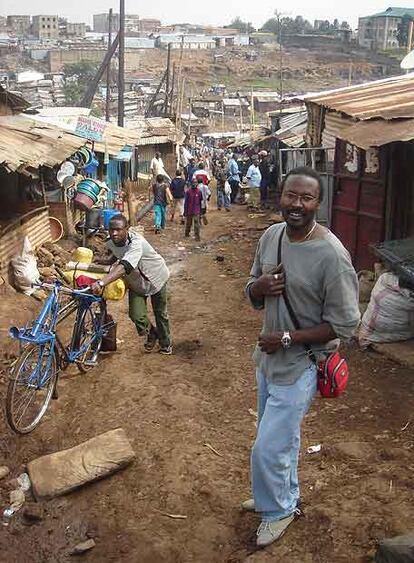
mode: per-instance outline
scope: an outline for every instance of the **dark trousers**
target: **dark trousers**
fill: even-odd
[[[262,204],[267,202],[268,196],[268,183],[263,183],[265,184],[261,184],[260,189],[260,199]]]
[[[234,203],[237,197],[239,190],[239,181],[237,180],[229,180],[229,182],[231,189],[231,195],[230,197],[231,203]]]
[[[154,294],[150,298],[156,325],[155,329],[148,317],[147,302],[148,297],[138,294],[129,288],[129,318],[133,321],[140,336],[146,335],[155,330],[159,340],[161,347],[169,346],[171,342],[169,320],[167,309],[167,284],[165,284],[158,293]]]

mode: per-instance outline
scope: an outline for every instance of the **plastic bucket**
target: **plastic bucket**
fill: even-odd
[[[85,211],[91,208],[96,202],[92,198],[85,194],[77,192],[74,198],[74,203],[75,207],[83,211]]]
[[[119,214],[119,211],[115,209],[103,209],[102,213],[103,217],[103,224],[105,229],[109,229],[109,223],[112,217]]]
[[[98,196],[95,193],[95,192],[88,188],[78,188],[77,191],[78,193],[82,193],[89,196],[90,197],[96,202],[98,200]]]
[[[89,178],[82,180],[77,186],[78,191],[81,188],[86,188],[90,190],[98,196],[101,190],[101,186],[94,180],[90,178]]]

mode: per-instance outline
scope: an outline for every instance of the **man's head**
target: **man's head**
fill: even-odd
[[[129,226],[127,218],[122,214],[117,214],[112,217],[109,222],[109,235],[113,243],[117,246],[124,246],[127,240],[128,234],[128,226]]]
[[[198,185],[198,180],[195,178],[194,177],[191,181],[191,186],[192,188],[196,188]]]
[[[176,171],[176,175],[177,177],[181,177],[182,175],[182,173],[180,169],[177,169]]]
[[[159,173],[156,177],[156,182],[160,184],[164,182],[164,175],[160,174]]]
[[[294,229],[302,229],[313,222],[317,211],[323,198],[323,184],[320,176],[316,171],[309,167],[299,167],[289,172],[281,184],[281,194],[280,205],[283,217],[288,225]]]
[[[193,157],[191,157],[189,162],[193,165],[195,164],[195,158]]]
[[[204,169],[204,165],[201,161],[198,166],[198,169],[202,170]]]
[[[258,163],[258,161],[259,159],[257,155],[252,155],[251,160],[252,160],[252,164],[257,165]]]
[[[155,158],[159,159],[161,155],[160,154],[158,151],[155,153]]]

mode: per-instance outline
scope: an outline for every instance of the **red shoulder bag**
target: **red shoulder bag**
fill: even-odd
[[[317,361],[314,353],[309,345],[304,345],[312,362],[317,366],[318,390],[323,398],[335,398],[341,395],[346,389],[349,377],[349,368],[345,359],[336,351],[329,355],[326,359]],[[296,330],[300,330],[300,324],[288,298],[286,290],[284,290],[283,295],[287,309]],[[278,264],[282,264],[282,240],[285,233],[285,228],[279,237],[278,246]]]

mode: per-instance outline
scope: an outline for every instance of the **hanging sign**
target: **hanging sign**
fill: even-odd
[[[101,141],[105,130],[106,122],[92,117],[84,116],[78,116],[76,126],[74,131],[77,135],[92,141]]]

